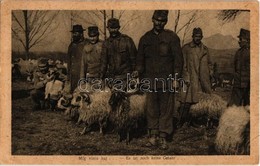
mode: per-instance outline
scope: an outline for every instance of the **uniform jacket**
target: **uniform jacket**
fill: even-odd
[[[192,42],[189,43],[185,45],[184,45],[182,49],[184,61],[183,70],[183,78],[186,82],[187,79],[190,83],[190,86],[188,91],[187,98],[186,102],[194,103],[198,102],[198,93],[200,92],[211,93],[211,90],[210,75],[212,72],[212,64],[208,49],[202,42],[199,46],[196,45]],[[185,93],[181,93],[181,100],[184,101],[185,95]],[[181,92],[185,91],[182,88]]]
[[[45,73],[42,73],[37,67],[33,74],[34,80],[34,88],[37,89],[44,89],[46,84],[47,78],[47,76],[49,72]]]
[[[70,81],[71,87],[72,92],[77,86],[78,82],[80,78],[80,71],[81,61],[83,50],[84,45],[85,43],[83,39],[81,42],[77,43],[73,43],[73,42],[69,45],[68,52],[68,61],[67,59],[68,65],[68,80]]]
[[[243,88],[248,88],[250,85],[250,49],[248,48],[241,48],[236,52],[235,56],[234,67],[235,65],[234,83],[234,87]]]
[[[167,30],[163,31],[157,35],[151,30],[146,33],[145,35],[141,37],[139,44],[137,57],[137,61],[136,70],[145,78],[150,78],[152,87],[154,87],[154,82],[153,82],[155,78],[162,78],[166,80],[171,74],[174,79],[175,72],[179,78],[182,73],[183,59],[182,52],[180,44],[180,40],[178,36],[173,31]],[[162,84],[158,84],[155,88],[162,88]],[[167,86],[169,84],[166,84],[166,88]]]
[[[99,78],[101,75],[101,54],[102,46],[103,42],[102,41],[98,41],[96,44],[86,43],[83,49],[82,61],[81,65],[80,76],[82,78],[86,78],[86,75],[91,78]]]
[[[121,33],[118,37],[114,38],[110,37],[104,41],[102,48],[102,60],[101,58],[102,67],[101,65],[103,75],[107,73],[111,76],[119,76],[126,77],[126,73],[131,73],[135,67],[136,56],[137,50],[135,45],[133,41],[129,36],[122,34]]]

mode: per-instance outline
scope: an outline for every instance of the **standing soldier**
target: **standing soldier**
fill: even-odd
[[[74,25],[72,31],[71,31],[73,36],[72,37],[72,41],[68,49],[68,79],[70,82],[70,91],[74,91],[76,88],[80,79],[80,71],[79,73],[80,68],[82,55],[84,44],[84,36],[83,31],[84,33],[85,29],[83,29],[82,25]]]
[[[203,37],[203,34],[201,28],[194,28],[192,38],[194,39],[189,43],[184,45],[182,49],[184,61],[183,72],[183,78],[185,82],[188,87],[186,93],[181,93],[181,106],[180,110],[183,112],[180,112],[181,115],[178,128],[179,127],[181,127],[184,123],[189,121],[189,112],[191,105],[197,103],[198,101],[198,94],[201,92],[207,93],[211,94],[211,88],[210,77],[213,73],[213,69],[210,56],[208,50],[208,49],[201,41]]]
[[[83,50],[82,60],[80,74],[80,78],[87,78],[88,82],[91,83],[93,79],[100,79],[101,77],[101,55],[102,45],[102,41],[99,40],[99,34],[98,27],[96,26],[89,26],[88,29],[89,42],[86,43]]]
[[[108,20],[108,24],[107,28],[108,28],[110,34],[109,38],[105,40],[102,49],[102,74],[104,78],[104,74],[105,75],[109,76],[114,79],[121,80],[122,84],[121,89],[124,90],[125,88],[127,77],[127,73],[131,74],[135,67],[135,63],[137,50],[133,41],[130,37],[126,35],[119,32],[120,27],[119,20],[114,18],[112,18]]]
[[[245,29],[241,29],[238,37],[239,39],[239,43],[240,49],[236,52],[235,56],[234,67],[235,65],[234,82],[232,94],[228,105],[230,106],[235,105],[239,106],[244,105],[242,106],[249,105],[250,103],[250,31]]]
[[[33,76],[34,80],[34,90],[31,91],[30,94],[31,97],[33,102],[34,102],[34,106],[33,109],[36,110],[40,109],[44,109],[45,103],[45,86],[48,81],[47,79],[48,77],[49,69],[47,59],[40,59],[38,63],[38,65],[35,71],[34,72]]]
[[[183,60],[180,44],[180,40],[176,33],[172,31],[164,29],[168,19],[168,10],[156,10],[153,15],[152,19],[153,23],[153,29],[147,32],[140,40],[138,50],[136,71],[132,73],[134,76],[143,74],[144,77],[153,81],[152,86],[157,78],[167,80],[170,75],[175,75],[175,73],[181,76]],[[166,137],[173,132],[173,107],[170,106],[174,99],[174,94],[168,89],[172,88],[168,85],[165,92],[163,89],[163,85],[159,83],[153,88],[153,92],[147,92],[147,111],[146,113],[148,125],[148,129],[151,135],[146,145],[148,147],[156,146],[164,150],[169,148],[166,141]],[[176,86],[176,82],[172,84]]]

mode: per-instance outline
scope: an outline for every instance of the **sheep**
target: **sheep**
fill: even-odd
[[[65,114],[65,115],[69,115],[68,114],[71,110],[72,108],[71,103],[72,95],[68,93],[63,93],[61,97],[58,101],[57,106],[58,109],[63,110],[64,110]]]
[[[228,154],[232,155],[241,154],[249,154],[250,152],[250,113],[249,106],[243,107],[244,106],[237,107],[239,106],[231,106],[226,109],[220,119],[219,128],[218,126],[215,142],[215,147],[216,151],[220,154]]]
[[[81,133],[79,134],[83,135],[91,130],[92,125],[96,123],[100,124],[99,125],[99,130],[100,134],[104,134],[103,130],[105,126],[106,128],[108,118],[110,113],[111,109],[108,103],[111,93],[110,89],[106,88],[102,91],[85,92],[79,91],[75,91],[71,104],[75,106],[78,106],[78,112],[79,116],[77,124],[79,124],[84,121],[85,126]]]
[[[62,91],[64,84],[64,83],[56,78],[58,77],[57,73],[54,72],[50,72],[46,79],[50,80],[46,83],[45,90],[45,100],[48,100],[50,103],[51,111],[54,111],[58,101],[61,96]]]
[[[130,133],[133,128],[138,128],[138,124],[139,120],[143,119],[144,117],[146,105],[146,95],[144,94],[132,94],[130,95],[124,92],[117,91],[113,91],[112,95],[109,101],[109,103],[112,109],[112,111],[110,115],[110,119],[114,124],[116,128],[118,136],[118,141],[121,142],[125,136],[126,134],[126,144],[130,144]]]
[[[27,76],[27,80],[29,81],[33,81],[32,78],[33,72],[36,68],[38,63],[38,60],[30,60],[32,59],[26,60],[21,59],[23,58],[19,58],[14,60],[14,67],[15,67],[13,71],[17,73],[21,76]]]
[[[213,125],[213,120],[218,120],[222,114],[228,103],[219,96],[215,94],[213,94],[199,93],[199,102],[191,106],[190,111],[190,112],[192,118],[205,117],[207,118],[207,122],[206,126],[208,127],[212,127]]]

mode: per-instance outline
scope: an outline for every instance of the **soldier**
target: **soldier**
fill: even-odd
[[[89,42],[86,43],[83,49],[82,61],[81,66],[80,74],[80,78],[87,78],[87,80],[89,83],[93,83],[92,80],[94,81],[101,78],[101,56],[102,44],[103,42],[99,40],[99,34],[98,27],[96,26],[89,26],[88,29]]]
[[[123,86],[119,86],[118,89],[125,89],[126,81],[127,77],[127,73],[131,74],[135,67],[135,63],[137,50],[133,41],[130,37],[126,35],[119,32],[120,27],[119,20],[114,18],[112,18],[108,20],[108,24],[107,28],[108,28],[110,34],[109,38],[105,40],[102,49],[102,60],[101,58],[102,64],[101,68],[102,70],[102,77],[108,76],[111,78],[121,80]]]
[[[71,31],[73,36],[72,37],[72,41],[68,49],[68,79],[70,82],[70,90],[71,92],[75,90],[78,84],[78,82],[80,79],[80,71],[79,73],[80,68],[83,49],[85,43],[84,38],[84,34],[82,33],[86,30],[84,29],[83,29],[82,25],[74,25],[72,31]]]
[[[233,91],[232,92],[231,99],[228,104],[228,106],[236,105],[238,106],[242,106],[249,105],[250,103],[250,31],[245,29],[241,29],[238,38],[239,38],[239,42],[240,49],[236,52],[235,57],[234,64],[235,68],[234,79]]]
[[[175,72],[180,78],[183,60],[180,44],[180,40],[176,33],[172,31],[164,29],[165,26],[168,20],[168,10],[156,10],[153,15],[152,19],[153,23],[153,29],[149,31],[142,36],[140,40],[138,49],[136,71],[133,72],[133,76],[140,75],[153,81],[158,78],[166,80],[168,79],[169,75],[175,75]],[[165,92],[163,89],[163,85],[158,82],[157,86],[152,88],[152,92],[147,92],[147,110],[146,114],[148,125],[148,129],[150,132],[150,137],[146,145],[147,147],[158,146],[159,148],[164,150],[168,148],[166,137],[173,132],[173,107],[171,107],[174,97],[173,93],[169,90],[170,86],[168,85]],[[176,82],[172,84],[176,86]],[[155,83],[154,81],[152,85]]]
[[[40,59],[38,63],[37,69],[35,70],[33,75],[34,79],[34,90],[31,91],[30,94],[31,97],[33,102],[34,102],[34,106],[33,109],[36,110],[40,109],[44,109],[45,103],[45,86],[48,81],[48,74],[49,72],[48,63],[46,59]]]
[[[211,76],[213,72],[213,68],[210,56],[208,50],[208,49],[201,41],[203,37],[203,34],[201,28],[194,28],[192,38],[194,39],[189,43],[185,44],[182,49],[184,61],[183,72],[183,78],[188,86],[186,93],[181,93],[181,106],[180,111],[181,117],[178,125],[179,125],[180,128],[184,123],[189,121],[189,112],[191,105],[197,103],[198,101],[198,93],[201,92],[207,93],[211,94],[211,87],[210,76]]]

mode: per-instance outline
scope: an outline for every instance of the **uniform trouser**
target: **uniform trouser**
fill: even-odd
[[[30,97],[31,95],[32,100],[36,105],[40,105],[41,103],[39,102],[44,101],[45,97],[45,93],[44,88],[41,89],[35,89],[30,92]]]
[[[231,98],[228,104],[228,106],[236,105],[239,106],[245,106],[250,104],[250,88],[240,88],[234,87],[232,91]]]
[[[185,124],[183,123],[188,122],[192,119],[190,119],[190,115],[189,112],[192,105],[193,104],[195,103],[191,103],[185,102],[187,103],[181,103],[179,110],[180,118],[180,122],[179,120],[180,125]]]
[[[174,95],[169,92],[165,92],[159,91],[160,92],[155,92],[147,93],[147,112],[146,114],[147,118],[148,128],[151,132],[152,135],[160,135],[160,137],[165,137],[168,135],[166,134],[171,134],[173,130],[173,112],[172,114],[173,109],[172,104],[168,103],[174,101],[172,96]]]

